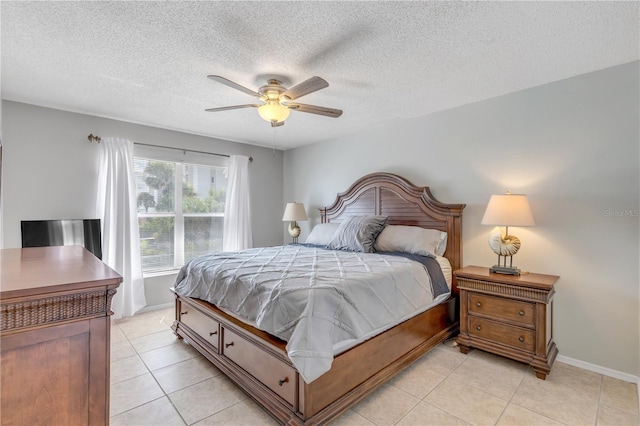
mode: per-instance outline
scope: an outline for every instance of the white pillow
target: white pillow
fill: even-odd
[[[442,256],[446,249],[447,233],[438,230],[421,228],[416,226],[388,225],[383,230],[378,237],[374,246],[376,251],[393,252],[395,251],[426,256]]]
[[[328,245],[331,241],[340,224],[338,223],[320,223],[315,226],[307,238],[305,242],[308,244],[321,245]]]
[[[436,249],[435,255],[439,256],[444,256],[445,250],[446,252],[448,234],[446,232],[442,232],[443,235],[441,240]],[[441,232],[442,231],[432,230],[433,231]]]

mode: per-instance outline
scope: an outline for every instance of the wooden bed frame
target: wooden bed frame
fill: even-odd
[[[282,424],[303,425],[325,424],[345,411],[439,343],[454,335],[458,329],[456,302],[458,293],[454,278],[450,299],[336,356],[330,370],[311,383],[305,383],[288,358],[284,341],[235,319],[208,302],[175,294],[176,319],[172,327],[175,333],[193,346]],[[464,204],[444,204],[436,200],[427,187],[416,187],[401,177],[386,173],[374,173],[359,179],[346,192],[339,194],[333,205],[320,210],[322,222],[339,222],[347,217],[374,214],[388,216],[387,225],[409,225],[442,230],[448,233],[446,255],[454,271],[461,266],[461,217]]]

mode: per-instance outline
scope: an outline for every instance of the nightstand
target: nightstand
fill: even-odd
[[[456,340],[462,353],[467,353],[469,348],[473,347],[530,364],[537,377],[544,380],[549,372],[558,352],[552,333],[553,316],[552,311],[552,301],[558,276],[531,273],[515,276],[490,273],[488,267],[468,266],[454,272],[460,294],[460,333]]]

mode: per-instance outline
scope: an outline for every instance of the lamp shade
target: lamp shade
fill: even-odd
[[[304,221],[308,220],[303,203],[298,203],[295,202],[291,203],[287,203],[283,216],[282,221]]]
[[[290,109],[286,107],[280,105],[277,100],[268,100],[266,104],[262,105],[258,108],[259,115],[265,120],[271,122],[281,122],[287,119],[290,113]]]
[[[507,194],[505,195],[492,195],[490,199],[483,217],[481,224],[486,225],[519,226],[534,226],[535,224],[526,195],[520,194]]]

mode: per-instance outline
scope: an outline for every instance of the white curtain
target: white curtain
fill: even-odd
[[[252,235],[250,215],[249,178],[248,171],[249,157],[243,156],[231,155],[229,160],[228,175],[223,234],[223,251],[237,251],[252,247]]]
[[[102,223],[103,251],[103,261],[122,276],[123,280],[113,299],[112,306],[115,318],[131,316],[146,305],[140,251],[139,231],[137,217],[137,207],[133,153],[133,143],[129,140],[114,138],[103,138],[100,144],[100,154],[97,199],[97,213]]]

